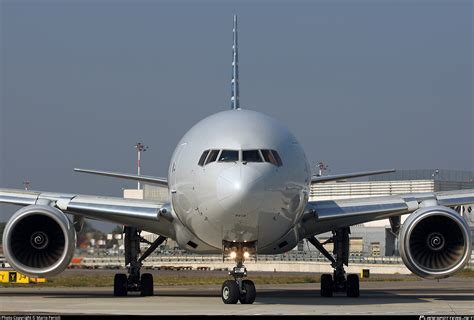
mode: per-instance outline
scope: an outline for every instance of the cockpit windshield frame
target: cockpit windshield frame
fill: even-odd
[[[232,162],[236,163],[241,161],[243,164],[252,163],[268,163],[278,167],[282,167],[282,161],[277,151],[270,149],[247,149],[243,150],[229,149],[208,149],[202,152],[200,159],[199,157],[198,165],[203,167],[213,162],[227,163]]]

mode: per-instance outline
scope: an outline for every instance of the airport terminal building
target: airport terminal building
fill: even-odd
[[[432,169],[418,169],[416,170],[397,170],[397,172],[372,176],[366,181],[347,181],[313,184],[311,187],[310,200],[326,200],[382,196],[388,196],[398,194],[433,192],[466,189],[474,189],[474,171],[467,171]],[[389,220],[385,219],[351,227],[351,251],[352,255],[385,256],[398,255],[398,249],[397,239],[391,231]],[[459,208],[460,213],[464,216],[474,231],[474,205]],[[305,250],[317,250],[305,242],[299,248]],[[321,240],[331,237],[331,233],[320,235]],[[407,215],[401,218],[403,222]]]
[[[365,181],[343,181],[312,184],[310,192],[310,201],[369,197],[380,196],[388,196],[398,194],[432,192],[465,189],[474,189],[474,171],[466,171],[435,169],[418,169],[416,170],[398,170],[397,172],[373,176]],[[396,236],[391,232],[389,220],[385,219],[371,222],[351,227],[351,237],[350,248],[352,256],[398,256],[398,246]],[[128,198],[151,199],[162,201],[169,201],[167,188],[151,185],[144,185],[143,190],[131,189],[124,189],[124,197]],[[474,231],[474,204],[459,208],[459,212],[463,215]],[[316,252],[318,250],[306,241],[302,241],[295,250]],[[331,237],[332,233],[326,233],[318,236],[321,242]],[[151,241],[155,239],[155,235],[145,233],[144,237]],[[168,246],[171,250],[175,245],[172,241],[168,241]],[[332,250],[330,243],[325,248]]]

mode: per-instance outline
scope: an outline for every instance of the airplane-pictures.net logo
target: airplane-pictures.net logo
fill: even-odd
[[[474,316],[459,316],[461,315],[453,316],[428,316],[420,315],[419,320],[474,320]]]

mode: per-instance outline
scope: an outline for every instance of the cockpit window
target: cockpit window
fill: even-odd
[[[209,150],[205,150],[202,154],[199,160],[198,164],[199,166],[203,166],[207,156],[209,152]]]
[[[282,161],[279,155],[275,150],[265,149],[260,150],[256,149],[257,150],[242,150],[242,157],[241,161],[245,163],[250,162],[267,162],[279,167],[282,166]],[[197,165],[204,166],[212,162],[218,161],[219,162],[235,162],[239,161],[239,150],[205,150],[202,154]]]
[[[277,160],[275,158],[271,150],[267,150],[263,149],[264,150],[261,150],[263,157],[266,163],[267,162],[268,162],[276,166],[278,166]]]
[[[262,159],[260,155],[259,150],[244,150],[242,153],[242,161],[245,162],[262,162]]]
[[[238,150],[222,150],[222,151],[219,157],[219,162],[235,162],[239,160],[239,154]]]
[[[282,163],[281,159],[278,154],[275,150],[269,150],[263,149],[265,150],[261,150],[263,156],[266,163],[267,162],[274,164],[272,165],[278,166],[278,167],[282,165]]]
[[[274,157],[277,162],[277,166],[282,166],[282,161],[277,151],[273,150],[270,150]]]
[[[209,163],[216,161],[218,155],[220,151],[221,150],[211,150],[208,157],[207,156],[207,160],[205,162],[206,166]]]

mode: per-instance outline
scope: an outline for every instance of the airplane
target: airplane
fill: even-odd
[[[234,260],[235,266],[221,288],[222,301],[226,304],[253,304],[256,297],[255,284],[247,278],[245,261],[258,255],[279,254],[289,251],[305,238],[330,261],[333,272],[321,275],[320,296],[330,297],[337,291],[351,297],[359,297],[359,277],[355,274],[346,274],[345,268],[349,263],[349,235],[351,226],[379,219],[389,219],[392,231],[398,235],[401,258],[410,271],[419,276],[434,279],[446,278],[461,270],[471,258],[472,235],[468,224],[458,212],[459,206],[474,203],[474,190],[465,190],[324,201],[309,201],[310,184],[381,174],[395,170],[384,170],[324,176],[313,176],[303,149],[295,137],[281,122],[267,115],[240,107],[237,36],[237,16],[233,18],[232,69],[230,109],[213,114],[194,125],[178,143],[171,159],[167,178],[92,170],[74,169],[79,172],[126,179],[168,187],[171,200],[166,203],[150,200],[133,200],[114,197],[9,189],[0,189],[0,202],[22,206],[7,222],[3,237],[5,258],[14,269],[29,276],[46,277],[57,275],[69,265],[75,249],[76,233],[81,231],[85,218],[113,222],[124,226],[125,264],[128,272],[116,274],[114,280],[114,296],[127,296],[129,292],[139,292],[143,296],[151,296],[154,292],[152,274],[141,272],[142,262],[168,238],[175,240],[180,247],[190,252],[204,254],[221,254]],[[147,231],[160,235],[145,252],[140,253],[141,231]],[[316,236],[326,232],[332,232],[333,253],[328,252]],[[401,224],[401,216],[407,214],[408,218]]]

